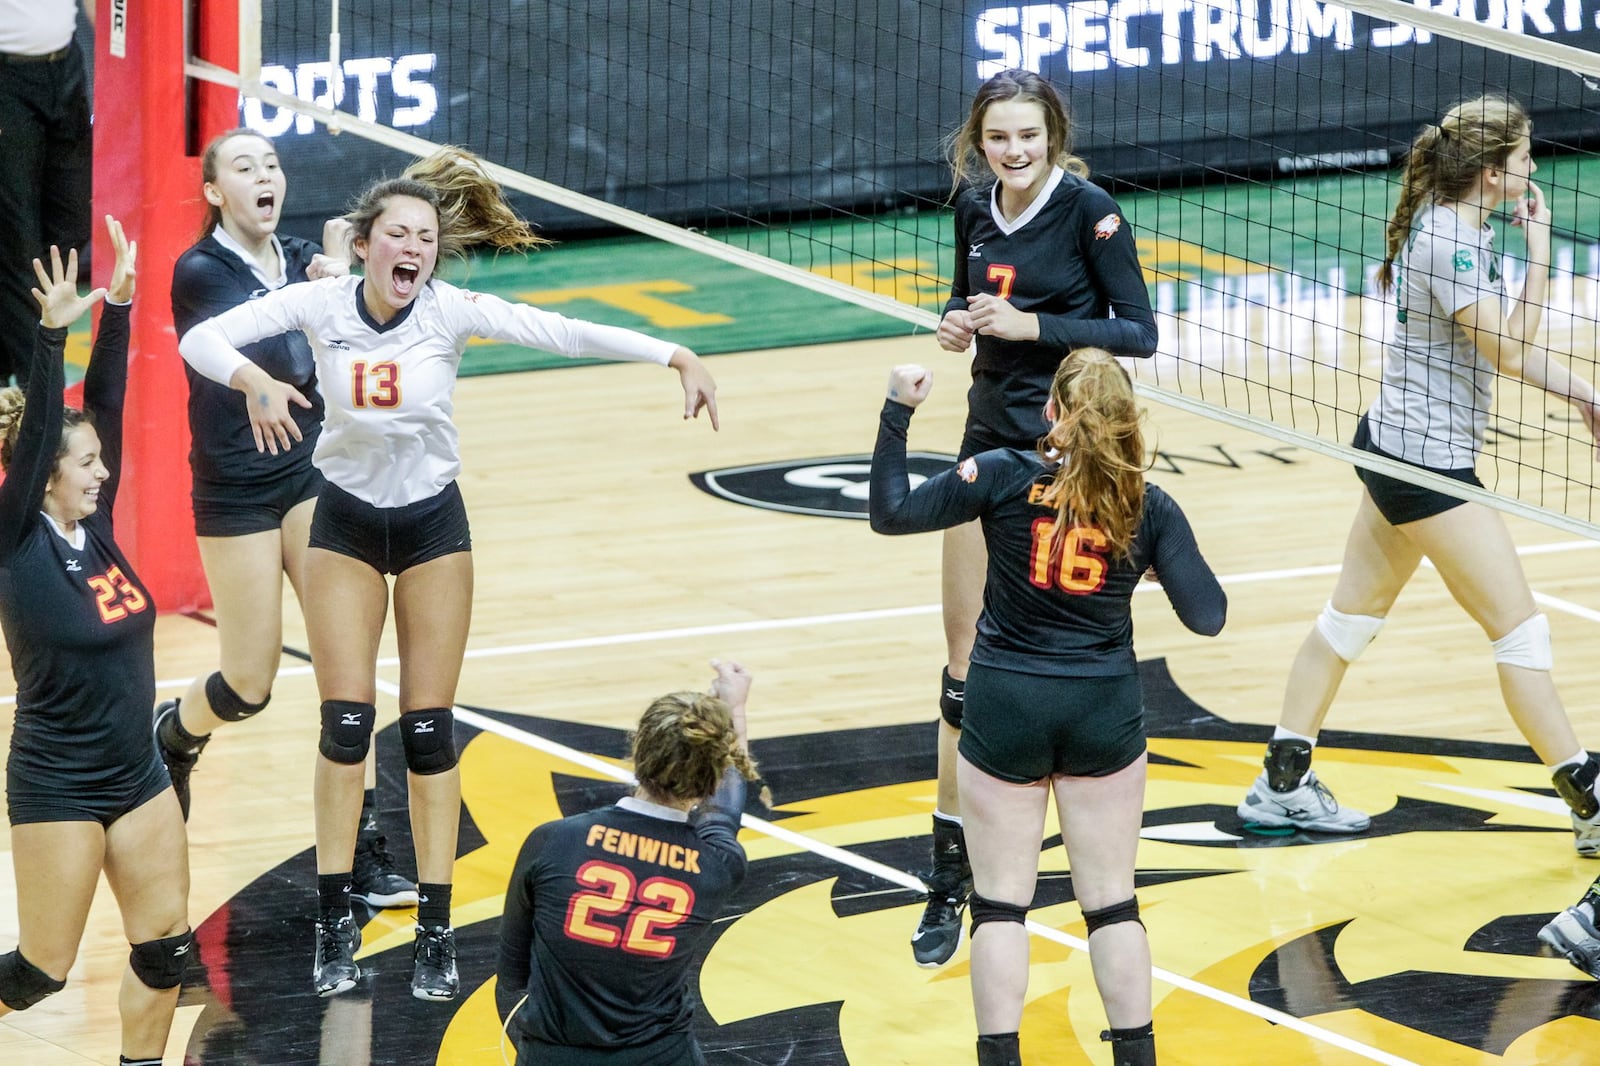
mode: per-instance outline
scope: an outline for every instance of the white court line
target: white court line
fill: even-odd
[[[605,635],[495,647],[469,649],[464,657],[468,660],[539,654],[566,650],[638,644],[677,639],[854,623],[935,614],[941,609],[938,603],[911,606],[774,619],[767,619]],[[1258,571],[1218,577],[1221,585],[1230,586],[1338,574],[1339,563],[1304,567]],[[1518,556],[1532,556],[1600,548],[1600,541],[1576,540],[1517,548]],[[1600,613],[1552,596],[1535,592],[1535,599],[1547,606],[1594,621],[1600,621]],[[277,678],[308,676],[313,672],[308,664],[280,668]],[[186,689],[194,678],[158,679],[157,689]],[[398,658],[390,657],[377,660],[379,668],[399,666]],[[1142,582],[1136,593],[1155,592],[1160,586]],[[15,703],[14,697],[0,698],[0,707]]]
[[[871,621],[938,613],[940,604],[684,627],[468,650],[466,659],[489,658],[720,635]],[[1417,1064],[1342,1035],[1156,966],[1153,975],[1167,984],[1293,1030],[1366,1059],[1391,1066],[1413,1066]],[[915,892],[926,888],[915,876],[746,814],[743,824],[761,833]],[[480,729],[548,753],[622,782],[632,781],[631,774],[613,764],[457,706],[455,717]],[[1336,574],[1341,567],[1335,564],[1224,575],[1218,581],[1227,586]],[[1518,548],[1518,555],[1539,555],[1600,548],[1600,542],[1580,540]],[[1032,934],[1080,951],[1089,950],[1086,941],[1031,921],[1025,924]],[[1536,601],[1600,623],[1600,612],[1545,594],[1535,593]],[[282,668],[278,676],[304,676],[312,671],[310,665]],[[158,681],[158,688],[186,688],[194,679]],[[398,687],[379,678],[378,689],[397,698]],[[398,658],[385,658],[378,666],[398,666]],[[1156,591],[1157,586],[1141,584],[1136,592]]]
[[[1187,991],[1375,1062],[1393,1066],[1414,1066],[1418,1064],[1306,1021],[1158,967],[1153,967],[1152,976],[1178,989]],[[926,890],[926,886],[913,875],[793,831],[758,817],[746,814],[741,821],[744,827],[917,893]],[[631,783],[633,775],[619,766],[476,712],[457,706],[454,710],[455,718],[472,726],[595,771],[614,780]],[[1025,924],[1031,934],[1087,953],[1087,941],[1030,920]],[[398,687],[380,679],[378,688],[391,696],[398,696]]]

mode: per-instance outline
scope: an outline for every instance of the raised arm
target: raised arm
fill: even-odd
[[[120,484],[120,468],[123,438],[123,417],[128,376],[128,360],[131,302],[135,293],[137,242],[128,241],[120,223],[108,215],[106,221],[115,259],[112,277],[84,381],[84,408],[93,418],[108,476],[100,488],[100,508],[108,518],[114,515],[115,498]]]
[[[32,370],[27,379],[21,423],[4,480],[0,484],[0,562],[8,561],[38,518],[48,483],[55,467],[62,434],[64,371],[62,359],[68,326],[106,294],[100,288],[81,298],[76,291],[78,268],[76,250],[71,251],[64,265],[58,248],[52,247],[50,271],[37,259],[33,266],[40,286],[32,291],[41,308],[40,325],[34,337]]]
[[[926,532],[963,524],[982,515],[987,499],[985,492],[976,488],[976,479],[967,482],[956,469],[946,470],[911,490],[906,458],[907,433],[914,408],[925,400],[931,389],[931,374],[921,366],[903,365],[891,371],[885,402],[880,412],[879,429],[870,473],[869,518],[873,531],[893,535]]]
[[[752,677],[741,664],[732,660],[712,660],[711,664],[717,675],[711,686],[710,692],[728,704],[741,754],[748,760],[749,746],[746,705]],[[747,797],[748,779],[739,765],[731,765],[725,770],[714,795],[697,810],[696,824],[703,832],[709,821],[721,819],[730,833],[737,834]]]

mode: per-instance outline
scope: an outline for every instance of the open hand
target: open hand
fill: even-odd
[[[106,295],[107,289],[98,288],[83,296],[77,295],[78,258],[76,249],[71,249],[64,265],[58,248],[52,244],[50,251],[51,267],[48,273],[39,258],[33,261],[34,271],[40,286],[31,291],[41,309],[40,323],[47,328],[66,328]]]
[[[129,242],[120,222],[109,214],[104,217],[115,256],[115,261],[111,281],[107,291],[107,299],[112,303],[125,304],[132,301],[136,286],[136,268],[137,242]]]

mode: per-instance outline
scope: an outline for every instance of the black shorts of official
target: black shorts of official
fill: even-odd
[[[357,559],[382,573],[397,574],[445,555],[471,551],[470,529],[465,508],[457,483],[453,482],[431,498],[395,508],[381,508],[361,500],[329,482],[318,497],[310,532],[310,547],[321,548]]]
[[[669,1033],[647,1044],[598,1048],[570,1047],[545,1043],[524,1035],[519,1042],[516,1066],[706,1066],[706,1061],[698,1044],[690,1032]]]
[[[1067,677],[1026,674],[972,663],[969,668],[959,751],[968,761],[992,777],[1014,783],[1030,783],[1056,775],[1094,777],[1110,775],[1132,764],[1146,749],[1141,685],[1137,673],[1105,677]]]
[[[217,538],[234,537],[281,529],[285,516],[296,506],[319,495],[325,483],[322,473],[309,463],[301,470],[269,481],[244,484],[225,484],[195,479],[191,495],[194,515],[196,536]]]
[[[1466,500],[1384,475],[1378,472],[1356,467],[1356,472],[1379,511],[1390,524],[1397,526],[1437,515],[1463,504]],[[1372,441],[1367,416],[1363,415],[1358,424],[1352,443],[1355,448],[1437,474],[1464,484],[1483,487],[1473,468],[1437,469],[1406,461],[1382,451]]]
[[[172,786],[170,775],[153,749],[148,757],[129,767],[110,784],[93,788],[63,787],[63,782],[51,776],[35,780],[9,766],[6,790],[9,822],[13,826],[37,823],[76,821],[92,821],[108,827],[123,816],[145,804]]]

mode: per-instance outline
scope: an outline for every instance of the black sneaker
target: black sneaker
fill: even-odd
[[[964,934],[963,913],[967,905],[971,887],[971,880],[963,880],[953,888],[931,884],[924,912],[911,942],[916,964],[927,969],[944,965],[951,959],[959,947]]]
[[[189,818],[191,802],[190,775],[209,737],[198,738],[198,742],[192,750],[185,750],[171,746],[163,735],[172,727],[163,728],[163,723],[169,718],[174,718],[173,725],[177,725],[178,700],[162,701],[155,709],[153,728],[158,751],[171,779],[184,821]]]
[[[419,900],[415,883],[398,873],[393,859],[386,847],[386,838],[380,833],[363,831],[359,834],[353,862],[351,898],[361,901],[373,908],[389,908],[416,905]]]
[[[433,1001],[447,1001],[456,998],[460,985],[453,931],[450,927],[425,927],[417,926],[414,947],[414,967],[412,981],[412,993],[415,998]]]
[[[313,974],[314,987],[319,996],[329,996],[353,989],[361,976],[361,970],[353,958],[361,943],[361,931],[352,918],[346,915],[331,922],[320,920],[316,923],[316,943]]]

